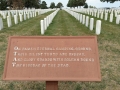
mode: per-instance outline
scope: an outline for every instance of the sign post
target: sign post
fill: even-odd
[[[58,81],[46,81],[46,90],[58,90]]]

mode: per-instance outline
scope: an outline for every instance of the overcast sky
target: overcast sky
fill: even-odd
[[[112,3],[108,3],[104,2],[105,3],[101,2],[99,1],[101,0],[87,0],[85,1],[89,4],[87,5],[91,5],[94,6],[98,8],[103,7],[119,7],[120,5],[120,1],[118,1],[114,3],[110,4]],[[51,2],[55,2],[56,5],[58,2],[64,3],[63,4],[65,8],[68,2],[68,0],[40,0],[42,1],[46,1],[48,7],[49,7]]]

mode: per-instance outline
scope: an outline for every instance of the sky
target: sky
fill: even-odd
[[[115,1],[117,2],[110,4],[112,3],[108,3],[104,2],[105,3],[101,2],[99,1],[101,0],[86,0],[87,3],[90,7],[90,5],[94,6],[98,8],[105,7],[119,7],[120,5],[120,1]],[[48,7],[49,7],[51,2],[54,2],[56,4],[59,2],[63,3],[64,7],[66,8],[68,6],[66,6],[68,2],[68,0],[40,0],[42,1],[46,1]]]

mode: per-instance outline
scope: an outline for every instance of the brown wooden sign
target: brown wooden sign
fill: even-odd
[[[65,37],[53,36],[42,36],[38,37],[26,36],[27,37],[24,36],[20,37],[10,37],[8,47],[6,58],[4,71],[3,80],[31,80],[56,81],[101,81],[100,67],[99,62],[98,49],[97,40],[96,36],[79,37],[75,37],[71,36],[70,37],[66,36]]]

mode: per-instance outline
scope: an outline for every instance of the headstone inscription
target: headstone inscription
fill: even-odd
[[[47,81],[101,81],[100,68],[98,55],[97,40],[96,36],[79,37],[75,37],[71,36],[70,37],[66,36],[40,36],[35,37],[29,36],[24,37],[26,36],[17,37],[13,36],[14,37],[10,37],[9,42],[8,49],[6,57],[5,66],[4,71],[3,80],[32,80],[36,81],[40,80]]]

